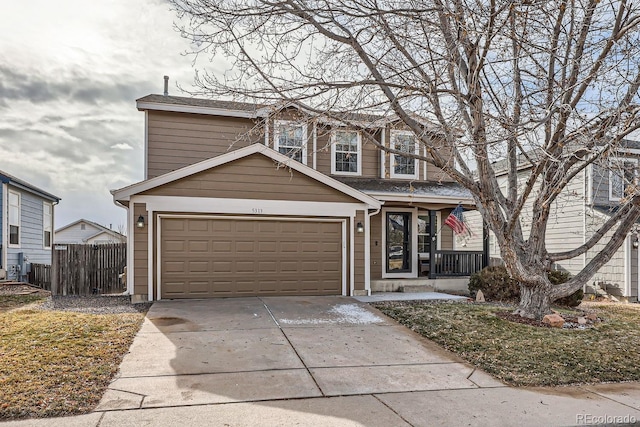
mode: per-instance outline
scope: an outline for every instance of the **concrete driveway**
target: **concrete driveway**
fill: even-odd
[[[511,389],[367,306],[348,297],[276,297],[157,302],[153,305],[120,368],[120,372],[93,413],[70,419],[80,426],[203,425],[275,425],[422,426],[463,424],[472,425],[580,425],[580,415],[631,415],[640,420],[640,384],[615,391],[593,388],[539,389]]]
[[[157,302],[152,306],[138,335],[120,367],[120,372],[96,410],[126,409],[291,399],[417,391],[501,387],[500,383],[382,315],[367,305],[345,297],[276,297],[165,301]]]

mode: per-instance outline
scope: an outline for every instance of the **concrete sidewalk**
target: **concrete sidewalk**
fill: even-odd
[[[193,425],[230,426],[276,425],[345,426],[432,426],[436,425],[509,426],[534,426],[630,423],[640,420],[640,383],[541,389],[511,388],[389,319],[367,305],[347,297],[279,297],[157,302],[151,309],[122,364],[118,375],[93,413],[75,417],[7,422],[7,426],[188,426]]]

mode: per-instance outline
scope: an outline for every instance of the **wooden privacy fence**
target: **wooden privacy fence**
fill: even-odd
[[[42,288],[46,290],[50,290],[51,286],[51,265],[41,264],[37,264],[31,263],[31,270],[28,277],[29,283]]]
[[[119,275],[123,272],[126,265],[126,243],[90,245],[75,244],[55,244],[52,253],[51,278],[51,289],[52,295],[83,295],[113,293],[122,293],[126,287],[120,282]]]

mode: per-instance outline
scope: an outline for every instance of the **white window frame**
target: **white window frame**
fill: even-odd
[[[47,202],[43,201],[43,249],[51,249],[52,245],[53,237],[53,207],[52,203]],[[46,245],[46,236],[47,230],[49,233],[49,246]],[[47,215],[46,211],[48,207],[49,211],[48,215]],[[47,221],[47,216],[49,217]]]
[[[275,120],[274,123],[274,150],[278,152],[280,148],[279,139],[280,134],[279,130],[282,125],[286,126],[297,127],[302,127],[302,141],[301,150],[302,164],[307,165],[307,127],[304,123],[298,124],[297,122],[284,120]]]
[[[362,149],[361,136],[360,132],[353,130],[336,130],[332,131],[331,138],[331,173],[337,175],[362,176]],[[336,134],[340,132],[345,133],[356,133],[357,149],[356,153],[357,157],[356,164],[357,170],[356,172],[342,171],[336,171],[336,155],[338,152],[336,149]]]
[[[418,179],[419,173],[419,163],[417,158],[414,158],[414,174],[404,174],[396,173],[395,170],[396,163],[395,157],[399,154],[390,153],[390,178],[414,179]],[[418,155],[418,143],[413,133],[409,131],[392,130],[391,132],[389,146],[390,148],[395,149],[394,141],[396,136],[403,135],[411,136],[414,140],[414,154]]]
[[[7,230],[7,239],[8,247],[15,248],[19,248],[22,240],[21,237],[22,228],[21,225],[21,193],[15,191],[9,190],[8,195]],[[11,195],[16,195],[18,199],[18,203],[17,208],[18,212],[17,217],[17,224],[11,222],[11,207],[12,209],[11,200]],[[18,226],[18,243],[16,244],[11,243],[11,226]]]
[[[608,180],[609,182],[608,189],[609,201],[620,201],[622,197],[617,197],[613,195],[613,179],[615,175],[619,172],[619,169],[613,167],[620,162],[625,163],[635,163],[634,174],[634,181],[638,181],[638,159],[636,158],[614,157],[609,160]],[[623,173],[622,181],[623,189],[623,196],[627,186],[624,181],[624,175]]]

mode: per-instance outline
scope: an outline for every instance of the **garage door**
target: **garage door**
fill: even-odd
[[[236,219],[162,218],[161,223],[161,298],[190,298],[271,295],[338,295],[342,293],[342,225],[338,222]]]

